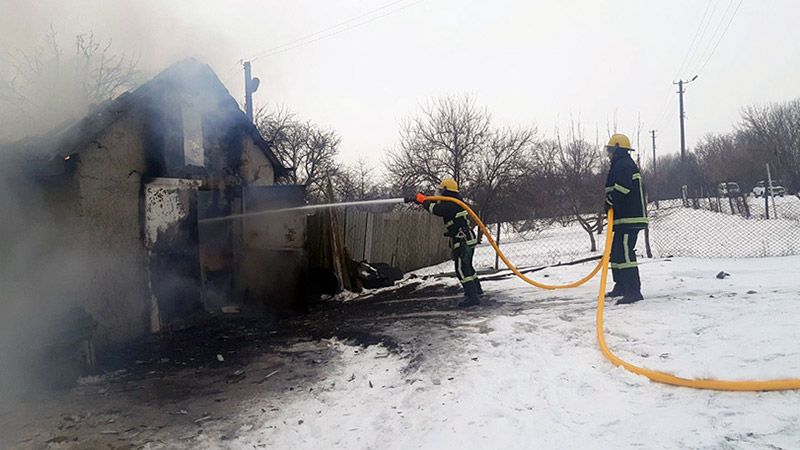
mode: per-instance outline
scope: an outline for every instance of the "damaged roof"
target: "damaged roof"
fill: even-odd
[[[86,116],[75,122],[68,122],[46,133],[6,145],[9,154],[14,154],[28,162],[39,161],[44,163],[74,154],[91,143],[105,130],[133,108],[153,100],[166,88],[188,90],[186,86],[202,86],[202,95],[213,96],[225,110],[229,110],[232,117],[231,126],[237,126],[250,136],[272,164],[278,177],[284,177],[290,174],[291,169],[284,166],[273,152],[269,143],[265,140],[256,127],[248,118],[210,67],[191,58],[173,64],[152,79],[135,89],[124,93],[112,100],[106,101],[95,108]]]

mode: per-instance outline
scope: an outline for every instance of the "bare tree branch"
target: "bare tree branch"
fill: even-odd
[[[14,70],[10,78],[0,81],[0,120],[4,125],[0,139],[18,139],[37,132],[42,132],[69,119],[75,119],[87,113],[92,106],[110,99],[136,83],[138,77],[137,60],[126,55],[114,53],[111,40],[101,42],[91,33],[76,35],[74,53],[67,53],[60,45],[55,31],[52,27],[44,37],[43,44],[28,51],[18,50],[11,55],[10,65]]]

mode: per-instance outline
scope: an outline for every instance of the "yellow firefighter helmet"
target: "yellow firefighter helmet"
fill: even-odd
[[[633,151],[629,138],[626,135],[617,133],[612,135],[608,142],[606,148],[609,149],[619,148],[631,151]]]
[[[454,192],[458,192],[458,183],[451,177],[446,177],[441,180],[439,187],[440,189]]]

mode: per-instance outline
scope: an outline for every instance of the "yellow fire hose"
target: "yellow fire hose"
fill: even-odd
[[[601,275],[596,317],[596,332],[599,345],[602,353],[614,366],[620,366],[633,373],[644,376],[653,381],[673,385],[699,389],[727,391],[774,391],[800,389],[800,379],[754,380],[741,380],[690,379],[680,377],[667,373],[643,368],[627,362],[615,355],[608,347],[605,340],[603,322],[604,304],[613,231],[613,209],[608,211],[608,228],[606,234],[603,257],[589,275],[575,282],[562,285],[548,285],[537,282],[524,275],[508,260],[492,237],[485,225],[470,207],[460,200],[451,197],[439,196],[427,196],[424,200],[435,201],[447,201],[455,203],[465,209],[477,224],[500,258],[512,272],[525,282],[544,289],[562,289],[576,287],[586,283],[600,271]]]
[[[571,288],[581,286],[590,280],[600,271],[602,264],[602,258],[589,274],[577,281],[561,285],[549,285],[538,282],[528,277],[519,271],[515,265],[509,261],[492,237],[485,225],[471,208],[463,202],[455,198],[443,196],[426,196],[424,200],[431,201],[449,201],[457,204],[466,210],[477,224],[499,257],[509,269],[518,277],[527,283],[539,288],[550,290]]]

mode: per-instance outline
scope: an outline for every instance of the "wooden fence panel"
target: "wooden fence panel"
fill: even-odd
[[[422,211],[412,211],[406,210],[378,213],[349,208],[335,211],[339,233],[352,260],[386,263],[396,266],[407,272],[440,263],[451,258],[448,239],[443,236],[444,229],[441,219]],[[307,246],[309,253],[309,259],[312,265],[327,267],[332,259],[330,236],[330,220],[328,214],[318,213],[308,218]]]
[[[349,209],[343,214],[346,218],[345,243],[350,255],[354,260],[359,261],[366,259],[365,248],[366,238],[366,222],[368,214],[367,212],[354,209]]]

